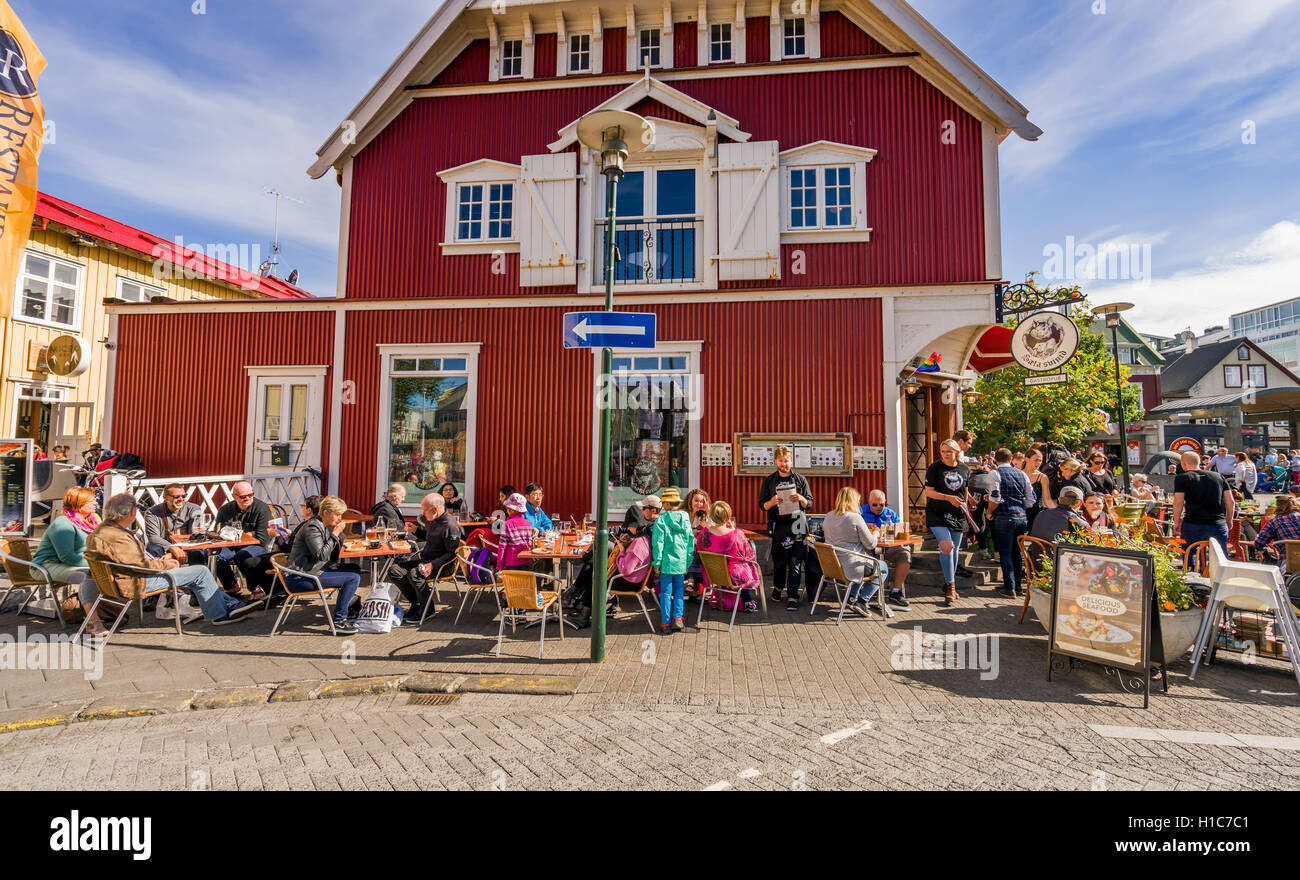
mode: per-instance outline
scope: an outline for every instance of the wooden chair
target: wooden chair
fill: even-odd
[[[810,610],[810,616],[815,613],[819,597],[825,583],[829,582],[835,587],[840,608],[836,623],[840,625],[846,608],[850,591],[850,584],[843,570],[838,554],[843,553],[859,557],[875,565],[873,577],[880,577],[879,559],[871,555],[834,547],[824,542],[817,541],[812,543],[822,570],[822,577],[815,591]],[[885,587],[883,583],[876,593],[880,601],[880,609],[882,617],[890,616],[884,604]],[[845,588],[841,595],[840,589],[841,585]]]
[[[104,648],[125,617],[132,601],[137,602],[140,619],[144,620],[143,599],[171,593],[173,606],[177,611],[175,622],[177,634],[184,634],[180,610],[179,591],[174,578],[175,569],[159,570],[141,568],[113,562],[89,551],[85,556],[91,576],[98,590],[99,594],[73,638],[73,642],[79,641],[90,620],[96,615],[99,604],[104,601],[111,605],[120,605],[121,609],[99,646]],[[137,597],[127,597],[121,591],[114,576],[120,573],[142,578],[160,576],[167,582],[166,586],[152,590],[144,589]]]
[[[514,611],[516,617],[534,612],[540,613],[540,624],[539,659],[544,657],[545,628],[549,611],[554,611],[554,616],[560,631],[560,639],[564,638],[563,628],[564,622],[560,605],[560,594],[555,590],[540,590],[542,580],[554,583],[554,577],[536,572],[523,570],[505,570],[498,573],[505,599],[505,607],[501,610],[496,657],[500,654],[507,614]],[[512,621],[512,634],[516,623]]]
[[[1030,590],[1032,590],[1032,580],[1036,578],[1042,570],[1040,562],[1044,554],[1050,554],[1054,552],[1054,545],[1045,540],[1027,535],[1021,535],[1016,538],[1017,546],[1023,561],[1025,573],[1025,595],[1018,623],[1022,623],[1029,607]]]
[[[658,597],[653,587],[656,570],[652,564],[647,568],[645,577],[637,589],[633,590],[623,589],[617,589],[612,586],[607,587],[608,596],[615,597],[635,597],[638,602],[652,633],[656,632],[654,624],[648,612],[648,608],[644,602],[644,596],[647,592],[652,596],[658,609]],[[607,584],[612,585],[618,574],[616,564],[617,558],[622,549],[616,544],[608,559],[607,568]]]
[[[1184,573],[1193,573],[1205,576],[1208,564],[1208,550],[1209,540],[1202,540],[1188,545],[1184,550],[1183,565]]]
[[[271,561],[276,578],[288,597],[269,635],[273,637],[298,600],[319,596],[332,635],[337,635],[327,594],[337,592],[337,587],[324,587],[318,576],[292,569],[287,566],[287,554],[278,553],[271,556]],[[314,588],[299,591],[291,590],[287,582],[287,575],[296,575],[306,578],[314,584]]]
[[[21,614],[42,589],[54,600],[56,614],[61,625],[66,627],[61,608],[61,592],[70,586],[53,580],[46,568],[32,561],[30,544],[26,538],[17,537],[0,541],[0,555],[5,573],[11,582],[0,597],[0,609],[2,609],[11,591],[18,587],[24,588],[27,594],[16,613]]]

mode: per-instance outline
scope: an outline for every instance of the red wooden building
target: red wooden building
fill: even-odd
[[[114,307],[118,371],[111,441],[144,456],[153,475],[266,472],[273,443],[290,442],[293,458],[324,468],[328,487],[356,506],[370,506],[389,482],[407,482],[412,503],[444,476],[459,485],[475,510],[490,510],[500,484],[544,483],[548,509],[575,516],[593,510],[595,363],[592,352],[561,349],[562,313],[602,307],[604,189],[595,157],[576,143],[576,120],[595,108],[626,108],[655,120],[655,143],[631,159],[619,191],[615,307],[658,313],[658,349],[615,354],[623,384],[664,393],[622,402],[615,414],[614,508],[656,485],[699,486],[736,504],[742,521],[757,521],[757,480],[702,458],[705,444],[730,444],[735,433],[852,433],[854,446],[883,448],[884,469],[853,471],[858,488],[885,488],[896,507],[916,493],[915,476],[954,423],[961,399],[940,383],[1005,363],[1005,334],[992,333],[994,285],[1001,279],[997,147],[1011,133],[1033,140],[1040,134],[1024,108],[902,1],[560,2],[445,3],[323,145],[310,175],[334,174],[343,190],[337,299],[287,304],[216,303]],[[153,366],[177,349],[216,370],[216,388],[195,396],[190,376]],[[150,414],[156,400],[181,401],[175,424],[201,423],[200,431],[162,432]],[[943,354],[942,373],[916,376],[921,389],[904,394],[917,364],[934,350]],[[813,480],[819,508],[850,478]]]

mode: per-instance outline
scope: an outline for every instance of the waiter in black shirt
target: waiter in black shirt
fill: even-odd
[[[764,479],[759,494],[759,503],[767,518],[767,530],[772,542],[771,553],[774,576],[772,599],[779,602],[783,589],[788,591],[787,609],[794,610],[799,607],[799,591],[806,551],[806,538],[808,534],[806,511],[812,504],[812,494],[807,480],[792,469],[793,455],[790,447],[782,445],[776,448],[774,457],[777,470]]]

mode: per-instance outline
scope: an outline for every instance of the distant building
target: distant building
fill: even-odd
[[[1267,353],[1290,369],[1300,368],[1300,298],[1295,298],[1231,315],[1231,335],[1248,337],[1258,344]]]

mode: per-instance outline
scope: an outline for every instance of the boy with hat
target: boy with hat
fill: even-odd
[[[651,535],[653,565],[660,573],[661,634],[683,631],[684,597],[684,576],[692,561],[695,547],[695,541],[688,516],[680,510],[681,496],[675,487],[664,488],[660,498],[664,511],[654,520]]]

